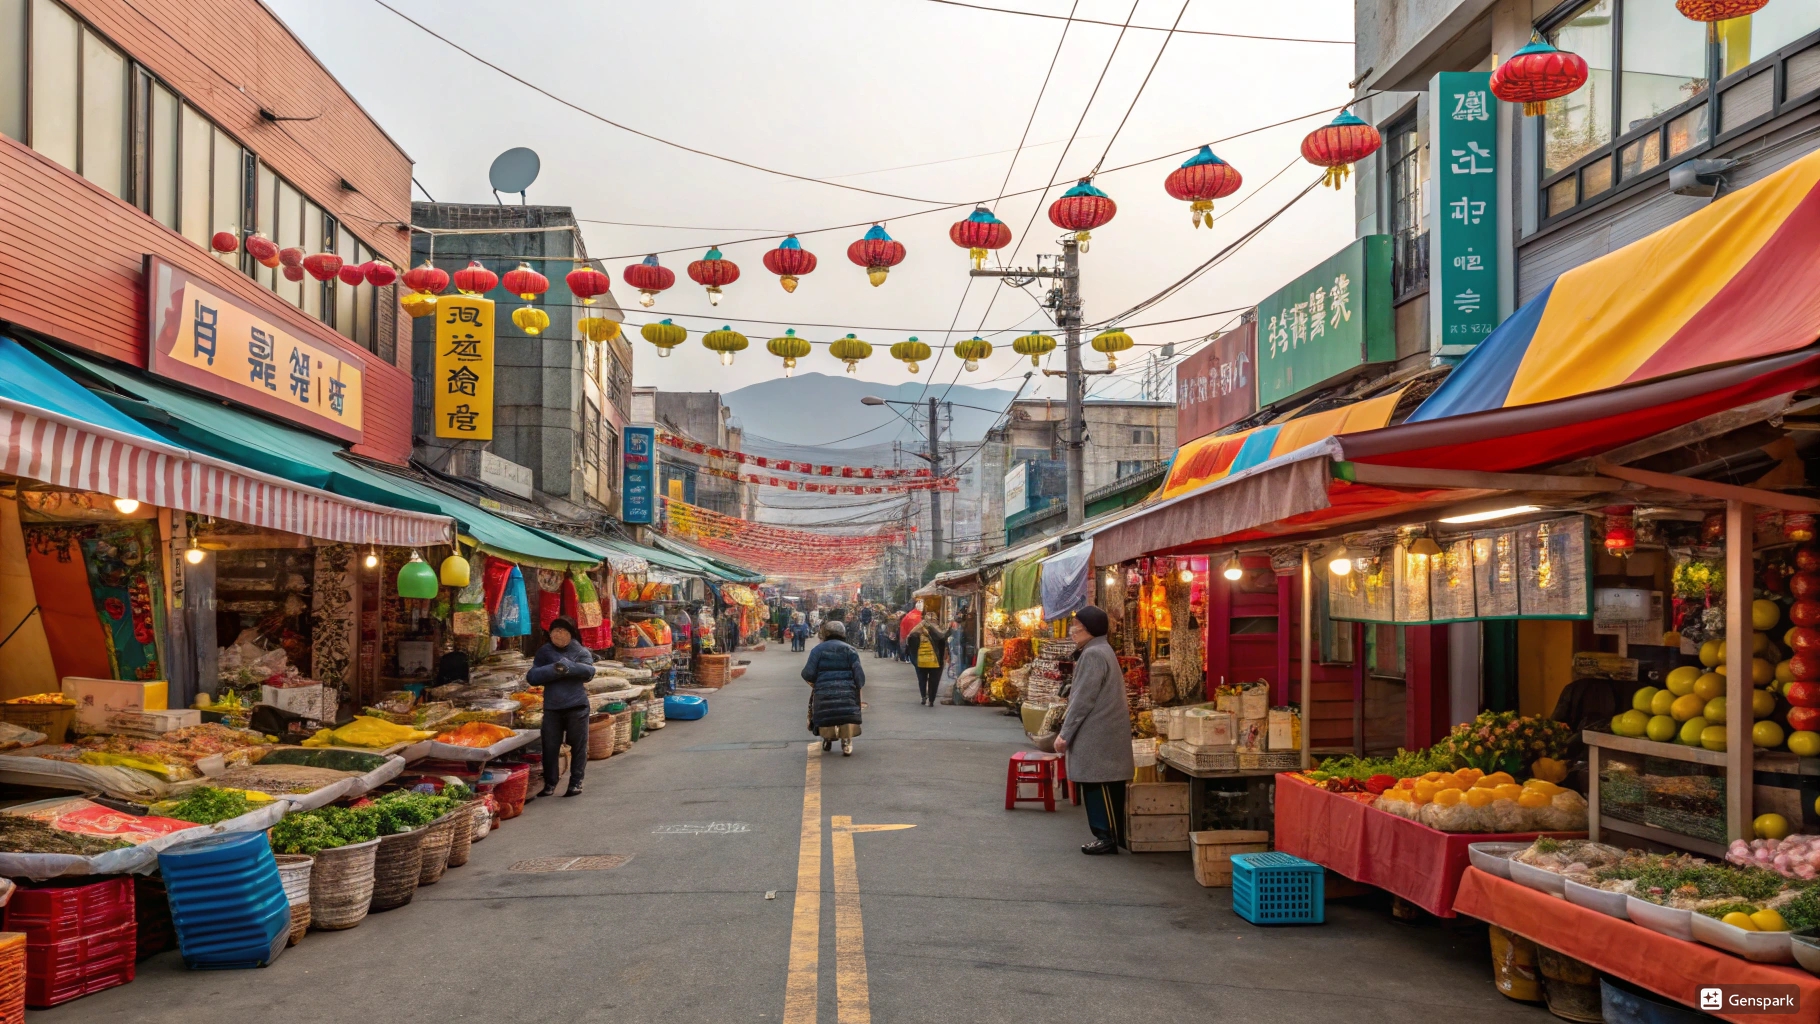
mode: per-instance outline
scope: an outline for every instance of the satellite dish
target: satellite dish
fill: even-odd
[[[515,147],[500,154],[492,163],[489,174],[491,187],[495,192],[524,193],[537,177],[540,170],[540,159],[534,151],[525,147]]]

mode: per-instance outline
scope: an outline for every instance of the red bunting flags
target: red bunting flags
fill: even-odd
[[[822,483],[784,479],[752,473],[742,473],[710,466],[697,466],[697,472],[724,479],[734,480],[756,485],[776,487],[794,491],[829,494],[896,494],[934,490],[945,492],[958,492],[958,483],[955,478],[949,477],[875,485]]]
[[[714,459],[730,460],[743,465],[752,465],[778,471],[830,477],[866,479],[888,479],[929,478],[933,475],[928,468],[906,469],[875,467],[859,467],[819,464],[757,456],[719,448],[662,431],[657,431],[657,441],[669,447]]]
[[[857,535],[824,534],[737,519],[701,507],[664,498],[665,532],[766,575],[771,580],[814,582],[863,578],[875,568],[886,549],[902,541],[903,534],[896,530]]]

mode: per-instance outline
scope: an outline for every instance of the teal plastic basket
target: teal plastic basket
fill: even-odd
[[[1279,851],[1232,855],[1232,902],[1235,913],[1254,925],[1319,924],[1324,922],[1324,869],[1319,865]]]

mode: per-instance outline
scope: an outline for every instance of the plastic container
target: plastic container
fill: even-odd
[[[634,743],[643,738],[645,731],[645,713],[641,707],[634,707],[631,713],[631,738]]]
[[[1543,999],[1536,962],[1536,946],[1530,940],[1494,925],[1489,925],[1489,933],[1494,985],[1501,994],[1514,1000],[1525,1002],[1539,1002]]]
[[[1730,952],[1747,960],[1764,963],[1789,964],[1795,963],[1790,932],[1748,931],[1694,911],[1689,918],[1693,940]]]
[[[136,968],[136,924],[130,922],[113,928],[60,942],[45,944],[26,943],[25,1003],[29,1008],[43,1009],[133,981]]]
[[[1820,975],[1820,937],[1794,934],[1791,938],[1791,951],[1796,963],[1814,975]]]
[[[1585,1024],[1603,1024],[1599,975],[1590,965],[1543,946],[1537,945],[1537,963],[1545,1002],[1550,1012],[1560,1018]]]
[[[222,833],[175,845],[159,852],[159,869],[165,881],[179,945],[186,964],[196,969],[231,969],[266,966],[277,959],[287,945],[290,933],[290,908],[273,853],[264,832]]]
[[[17,889],[5,908],[4,931],[25,933],[27,943],[45,945],[72,940],[135,923],[134,885],[131,877],[117,877],[84,884]]]
[[[1601,1011],[1605,1024],[1705,1024],[1715,1019],[1692,1009],[1667,1001],[1628,984],[1603,976],[1600,981],[1601,995]]]
[[[1511,880],[1528,887],[1555,896],[1564,897],[1565,876],[1513,860],[1508,861]]]
[[[1231,857],[1232,875],[1232,902],[1235,913],[1252,924],[1319,924],[1324,922],[1324,870],[1320,865],[1280,852],[1235,854]]]
[[[1691,918],[1694,914],[1690,911],[1664,907],[1633,896],[1626,896],[1626,910],[1631,921],[1644,927],[1662,934],[1688,941],[1693,941]]]
[[[664,698],[664,712],[667,720],[678,720],[689,721],[702,719],[708,713],[708,703],[705,698],[692,695],[671,695]]]
[[[1527,848],[1532,844],[1508,842],[1481,842],[1468,845],[1469,862],[1472,866],[1488,873],[1507,880],[1511,878],[1510,857],[1515,853]]]
[[[27,974],[27,942],[23,933],[0,933],[0,1022],[15,1024],[24,1020]]]
[[[1568,902],[1620,919],[1628,920],[1627,902],[1629,897],[1623,893],[1611,892],[1577,882],[1571,879],[1564,879],[1564,895]]]

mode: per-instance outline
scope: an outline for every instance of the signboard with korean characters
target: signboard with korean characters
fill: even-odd
[[[1445,72],[1431,80],[1429,99],[1432,164],[1431,183],[1435,198],[1430,229],[1430,315],[1432,348],[1443,354],[1462,354],[1488,337],[1499,321],[1499,265],[1498,141],[1496,102],[1489,89],[1490,72]]]
[[[1256,349],[1257,323],[1248,322],[1213,339],[1178,365],[1176,376],[1176,398],[1178,406],[1177,445],[1216,431],[1256,412],[1254,354]]]
[[[1256,400],[1259,409],[1351,375],[1368,365],[1394,361],[1395,343],[1391,288],[1391,238],[1387,235],[1364,235],[1257,304]]]
[[[363,380],[365,365],[360,356],[266,319],[264,315],[159,257],[147,255],[145,270],[148,293],[148,371],[212,393],[226,399],[353,443],[363,440]]]
[[[433,315],[435,320],[435,344],[432,389],[434,430],[436,437],[472,440],[491,440],[493,436],[495,366],[495,302],[472,294],[439,295]]]

